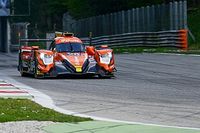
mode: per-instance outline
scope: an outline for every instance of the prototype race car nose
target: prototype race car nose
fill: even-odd
[[[86,53],[62,53],[64,54],[62,56],[64,61],[65,67],[69,68],[67,67],[69,67],[75,72],[79,73],[84,72],[85,68],[86,70],[87,64],[88,66],[87,59],[88,57]]]

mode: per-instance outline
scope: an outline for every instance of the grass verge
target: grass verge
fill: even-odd
[[[63,122],[71,122],[75,123],[77,122],[88,121],[93,120],[89,118],[75,117],[77,116],[66,115],[55,111],[47,108],[45,108],[34,102],[30,100],[16,99],[0,99],[0,122],[19,121],[31,120],[44,121]]]
[[[163,48],[159,47],[161,48],[157,47],[122,47],[118,48],[113,48],[115,54],[116,53],[141,53],[145,52],[150,53],[162,52],[167,51],[175,50],[177,49],[169,48]]]
[[[186,52],[186,50],[182,50],[177,48],[165,47],[122,47],[120,48],[113,48],[115,54],[116,53],[171,53],[186,54],[200,54],[200,50],[196,49],[197,50],[192,49],[188,49]]]

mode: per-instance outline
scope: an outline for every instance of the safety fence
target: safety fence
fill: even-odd
[[[64,15],[63,20],[63,26],[64,24],[63,30],[66,31],[75,33],[77,36],[82,37],[87,37],[90,31],[91,32],[92,32],[94,37],[96,37],[104,35],[111,35],[127,33],[140,32],[152,32],[163,31],[174,30],[187,29],[187,1],[185,0],[181,0],[179,1],[171,2],[167,4],[154,5],[138,8],[134,8],[129,10],[112,13],[103,15],[86,18],[78,20],[72,20],[72,19],[68,14]]]
[[[85,45],[90,45],[90,43],[95,46],[98,47],[101,45],[107,45],[111,47],[122,47],[133,46],[137,46],[142,47],[140,46],[153,47],[175,47],[185,49],[189,48],[188,47],[187,34],[187,30],[183,29],[184,30],[172,30],[168,31],[152,32],[140,32],[128,33],[112,35],[96,37],[92,38],[81,38]]]

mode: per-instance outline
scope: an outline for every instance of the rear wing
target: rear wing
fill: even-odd
[[[60,32],[56,31],[55,33],[55,37],[63,37],[74,36],[74,34],[73,33],[65,32]]]
[[[20,38],[20,35],[19,36],[20,40],[19,38],[19,46],[21,47],[23,42],[24,44],[25,42],[25,46],[28,46],[28,42],[47,42],[46,46],[48,47],[50,45],[49,41],[50,42],[54,41],[54,39],[28,39]],[[55,33],[55,37],[65,37],[74,36],[74,34],[73,33],[65,32],[60,32],[56,31]]]
[[[50,45],[50,42],[52,42],[54,39],[19,39],[19,48],[21,48],[22,46],[32,46],[28,44],[28,42],[33,42],[34,43],[34,42],[46,42],[46,44],[43,44],[41,45],[41,44],[40,45],[38,44],[41,47],[45,48],[45,47],[48,47]],[[24,45],[21,44],[24,43]],[[32,45],[33,46],[33,45]],[[37,45],[36,45],[37,46]]]

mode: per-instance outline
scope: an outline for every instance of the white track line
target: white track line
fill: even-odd
[[[32,100],[41,105],[48,108],[53,109],[58,112],[66,114],[71,115],[82,117],[87,117],[91,118],[95,120],[105,121],[112,122],[124,123],[129,124],[136,124],[140,125],[153,126],[169,128],[187,129],[190,130],[196,130],[200,131],[200,128],[185,127],[175,126],[162,125],[156,124],[152,124],[139,122],[125,121],[118,120],[105,118],[93,116],[82,114],[81,114],[67,110],[61,108],[56,106],[53,101],[51,97],[31,87],[18,82],[13,79],[9,78],[10,77],[5,77],[5,81],[12,84],[17,87],[18,87],[23,90],[26,91],[33,96],[34,96],[34,100],[33,98]]]

